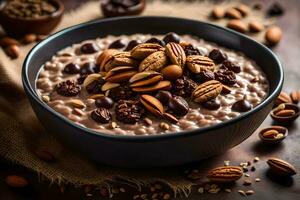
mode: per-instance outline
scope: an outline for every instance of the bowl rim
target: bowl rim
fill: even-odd
[[[14,20],[22,22],[38,22],[50,19],[58,18],[59,17],[63,14],[64,10],[64,6],[62,2],[59,0],[48,0],[51,2],[57,4],[54,6],[57,6],[57,10],[49,15],[42,16],[37,18],[26,18],[12,17],[8,15],[3,13],[2,10],[4,6],[4,5],[8,2],[4,1],[1,3],[0,4],[0,16],[6,17],[7,19]]]
[[[133,142],[145,142],[186,137],[192,136],[195,134],[203,134],[215,129],[221,128],[225,126],[231,125],[243,119],[247,118],[251,115],[256,113],[262,109],[268,104],[272,102],[274,98],[278,96],[281,90],[283,83],[284,78],[283,73],[283,69],[281,64],[277,56],[268,48],[264,45],[255,41],[255,40],[238,32],[206,22],[201,21],[182,18],[175,17],[155,16],[138,16],[138,17],[127,16],[125,17],[121,17],[109,18],[97,20],[92,21],[69,27],[53,34],[44,40],[34,46],[27,55],[24,61],[22,68],[22,80],[25,91],[37,104],[45,109],[52,114],[52,115],[68,125],[75,127],[80,130],[93,136],[108,140],[113,140]],[[94,130],[77,124],[54,110],[42,101],[38,96],[35,90],[31,86],[28,76],[28,69],[29,63],[32,57],[38,49],[46,45],[51,40],[69,32],[86,26],[95,24],[100,23],[108,23],[112,21],[124,20],[137,19],[163,19],[176,20],[180,22],[184,22],[188,21],[192,22],[199,23],[229,32],[229,33],[237,35],[245,40],[247,40],[254,43],[265,50],[269,54],[274,58],[276,63],[279,68],[279,78],[278,83],[275,88],[273,92],[268,94],[268,96],[259,104],[251,110],[229,120],[219,123],[212,125],[191,130],[183,130],[178,134],[174,133],[151,135],[137,135],[133,136],[125,135],[117,135],[109,134]]]

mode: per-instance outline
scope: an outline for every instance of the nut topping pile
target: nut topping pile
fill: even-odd
[[[55,84],[48,91],[47,100],[49,105],[60,112],[69,113],[69,108],[62,108],[57,100],[69,101],[71,97],[77,101],[76,105],[82,104],[80,108],[73,105],[77,110],[73,112],[77,116],[67,117],[78,122],[82,121],[95,127],[103,126],[105,130],[112,123],[117,123],[116,129],[126,128],[137,124],[145,125],[145,121],[151,120],[152,126],[147,126],[154,132],[173,132],[179,129],[188,129],[195,128],[218,122],[214,117],[216,116],[223,117],[222,121],[236,116],[240,113],[248,111],[258,104],[265,96],[267,91],[259,95],[257,90],[248,99],[252,89],[250,80],[257,79],[255,83],[267,90],[267,82],[262,73],[251,66],[247,69],[249,61],[240,62],[236,59],[232,59],[232,51],[228,56],[226,51],[217,47],[205,50],[191,38],[189,40],[174,33],[169,33],[163,37],[143,37],[130,39],[123,37],[117,37],[102,45],[91,40],[83,42],[72,49],[72,53],[63,53],[55,57],[59,60],[63,56],[67,61],[61,62],[60,76],[64,79],[53,76],[50,82],[54,79]],[[40,77],[37,83],[39,89],[43,83],[39,83],[44,77]],[[147,134],[147,128],[140,130],[143,134]],[[78,62],[78,57],[84,61]],[[254,70],[254,72],[247,72],[247,70]],[[257,99],[251,101],[252,96]],[[50,69],[44,69],[45,73]],[[77,111],[81,109],[83,113]],[[230,112],[234,114],[224,114]],[[244,62],[245,66],[241,66]]]

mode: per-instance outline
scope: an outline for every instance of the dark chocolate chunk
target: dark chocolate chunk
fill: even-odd
[[[133,124],[137,122],[145,116],[146,112],[146,111],[138,100],[120,100],[115,107],[116,119],[121,122],[129,124]]]
[[[172,98],[172,94],[168,91],[159,91],[156,95],[155,97],[164,105],[168,105],[169,100]]]
[[[113,99],[113,100],[117,102],[117,101],[127,99],[131,99],[135,98],[136,94],[132,91],[130,86],[126,85],[118,87],[117,87],[110,90],[109,95],[109,97]]]
[[[82,53],[87,54],[92,54],[97,52],[98,50],[99,52],[99,48],[96,44],[92,43],[86,43],[82,45],[80,49]]]
[[[240,100],[236,102],[232,105],[232,110],[235,111],[240,112],[244,112],[248,111],[252,109],[252,106],[247,100],[243,99],[244,100]]]
[[[205,102],[202,104],[204,108],[211,110],[216,110],[220,108],[220,102],[214,99],[215,100],[212,100]]]
[[[79,73],[80,69],[80,66],[78,64],[70,63],[68,64],[67,64],[64,68],[63,72],[69,74],[75,74]]]
[[[94,110],[93,110],[91,114],[91,118],[95,121],[99,123],[104,123],[102,124],[108,123],[111,119],[112,118],[111,114],[109,110],[105,108],[98,108]]]
[[[57,83],[56,89],[57,93],[63,96],[65,96],[69,97],[78,95],[80,91],[80,87],[76,82],[71,80],[67,80],[67,81],[62,82],[58,84]]]
[[[166,44],[170,42],[179,43],[180,41],[180,36],[177,34],[173,32],[171,32],[167,34],[163,39],[163,40],[165,43]]]
[[[171,99],[170,100],[168,105],[169,109],[173,112],[172,113],[178,116],[183,116],[187,114],[189,110],[189,106],[185,99],[180,96],[175,96]]]
[[[100,96],[102,97],[98,97],[95,101],[95,105],[98,107],[100,107],[109,109],[113,107],[114,103],[112,99],[108,97],[104,96]]]
[[[128,44],[126,48],[125,47],[125,51],[130,51],[131,50],[138,45],[142,43],[140,40],[131,40]]]
[[[116,40],[110,44],[108,48],[111,49],[120,49],[125,47],[126,45],[125,41],[121,39],[117,39],[119,40]]]
[[[214,62],[218,64],[224,62],[228,58],[226,54],[220,50],[218,49],[213,49],[209,54],[209,58],[211,58]]]
[[[96,69],[99,68],[94,62],[87,62],[83,64],[80,70],[80,74],[82,75],[86,75],[94,73],[98,70]]]
[[[151,38],[144,42],[147,43],[153,43],[158,44],[162,46],[165,46],[165,42],[164,41],[154,37]]]
[[[108,17],[112,17],[130,15],[135,15],[139,14],[144,10],[145,6],[145,0],[102,0],[101,3],[101,8],[104,15],[104,16]]]

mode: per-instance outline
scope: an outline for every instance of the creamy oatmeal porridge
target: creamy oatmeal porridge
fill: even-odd
[[[43,101],[56,111],[63,115],[77,124],[101,132],[122,135],[147,135],[171,133],[178,134],[183,130],[190,130],[218,123],[234,118],[258,105],[268,94],[268,82],[264,74],[254,62],[241,53],[224,48],[190,35],[179,36],[173,32],[166,35],[146,35],[142,34],[115,36],[110,36],[84,41],[61,50],[49,61],[45,63],[40,72],[36,82],[37,92]]]

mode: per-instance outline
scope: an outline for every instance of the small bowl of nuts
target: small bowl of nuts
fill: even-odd
[[[288,134],[288,129],[284,127],[280,126],[272,126],[265,128],[260,131],[259,134],[258,133],[260,139],[264,142],[270,144],[277,144],[284,140]]]
[[[299,117],[300,113],[300,109],[296,104],[286,103],[282,103],[271,111],[271,114],[270,114],[273,120],[280,123],[290,123],[294,121]]]
[[[5,1],[0,4],[0,23],[7,34],[12,35],[10,36],[20,37],[28,33],[31,33],[43,35],[49,34],[57,25],[60,21],[64,11],[64,7],[60,0],[38,0],[34,1],[26,0],[12,0],[10,1]]]

